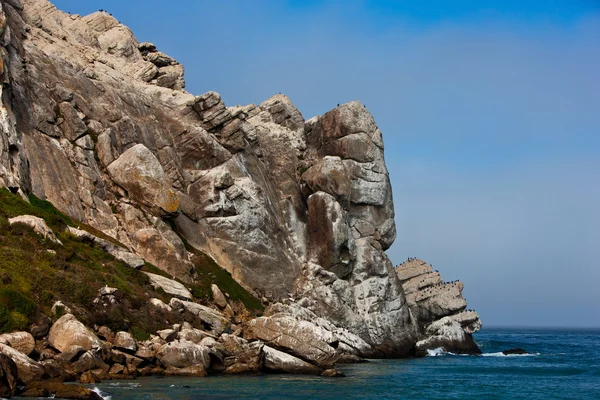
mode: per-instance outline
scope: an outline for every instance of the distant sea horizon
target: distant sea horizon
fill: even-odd
[[[482,356],[453,355],[438,351],[423,358],[372,360],[364,364],[340,365],[340,369],[347,375],[343,378],[326,378],[313,376],[264,374],[251,376],[211,376],[204,378],[142,378],[132,381],[105,381],[94,387],[106,400],[206,399],[210,400],[237,399],[362,399],[461,399],[482,398],[505,399],[597,399],[600,393],[600,328],[510,327],[497,327],[485,326],[473,336],[483,352]],[[531,353],[524,355],[504,355],[501,351],[520,347]]]

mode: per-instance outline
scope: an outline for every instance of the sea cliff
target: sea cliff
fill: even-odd
[[[22,267],[0,266],[8,287],[33,303],[32,309],[17,311],[12,304],[4,304],[7,313],[20,312],[2,328],[9,335],[0,347],[6,365],[17,363],[16,380],[23,384],[42,378],[93,380],[149,374],[196,375],[269,371],[337,375],[336,364],[372,357],[403,357],[425,354],[428,349],[445,346],[448,351],[479,352],[470,335],[481,327],[477,313],[466,310],[461,283],[441,284],[441,277],[412,259],[395,269],[385,252],[396,238],[392,192],[385,162],[382,133],[366,107],[355,100],[307,121],[286,95],[276,95],[257,105],[228,106],[217,92],[194,95],[185,91],[184,67],[148,42],[139,42],[130,30],[104,10],[85,16],[65,14],[45,0],[2,0],[0,12],[0,175],[2,224],[7,228],[2,245],[17,248],[26,239],[33,250],[44,254]],[[50,277],[68,270],[67,283],[80,277],[89,291],[79,296],[26,283],[22,268],[35,268],[44,260],[36,276]],[[122,274],[131,274],[126,286]]]

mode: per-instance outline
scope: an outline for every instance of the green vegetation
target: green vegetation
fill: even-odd
[[[116,240],[84,224],[73,221],[53,207],[51,203],[41,200],[33,195],[29,196],[29,203],[5,189],[0,189],[0,333],[18,330],[28,330],[30,325],[42,314],[50,315],[50,310],[55,301],[60,300],[70,307],[79,319],[88,325],[105,325],[114,330],[129,330],[137,340],[144,340],[157,330],[179,321],[165,321],[155,317],[145,305],[152,296],[168,302],[170,298],[162,289],[155,290],[150,284],[148,276],[141,271],[150,272],[171,278],[168,274],[148,263],[140,271],[129,267],[103,250],[71,234],[66,230],[66,226],[75,226],[117,244]],[[260,302],[233,279],[229,273],[218,266],[211,258],[184,242],[188,250],[194,254],[193,260],[199,279],[193,284],[186,284],[198,300],[210,301],[212,296],[210,286],[214,283],[234,301],[241,301],[251,313],[259,313],[264,309]],[[56,244],[34,233],[29,226],[22,224],[8,224],[8,218],[26,214],[43,218],[62,244]],[[119,306],[105,308],[92,305],[99,289],[106,285],[119,289],[122,296]]]
[[[56,300],[61,300],[71,308],[84,323],[91,324],[105,324],[114,329],[134,329],[141,334],[159,328],[154,318],[149,316],[144,304],[152,296],[168,301],[163,291],[157,292],[150,286],[148,277],[143,273],[127,266],[99,248],[80,240],[66,231],[65,226],[74,224],[69,218],[58,211],[48,202],[30,196],[30,204],[5,189],[0,189],[0,332],[27,329],[40,313],[49,314],[51,307]],[[45,219],[63,245],[53,243],[34,233],[31,228],[23,224],[8,225],[8,218],[24,214],[34,215]],[[92,303],[100,288],[105,285],[115,287],[123,294],[122,307],[104,314],[96,311]]]
[[[261,311],[264,309],[260,301],[241,286],[238,282],[234,280],[230,273],[219,266],[212,258],[188,245],[188,251],[194,254],[193,260],[198,276],[197,282],[191,285],[192,293],[196,298],[212,298],[211,284],[216,284],[223,293],[229,294],[229,300],[241,301],[248,310],[252,312]]]

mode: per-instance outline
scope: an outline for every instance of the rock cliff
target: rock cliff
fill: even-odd
[[[449,294],[429,295],[412,290],[420,285],[395,270],[385,253],[395,239],[394,209],[381,132],[367,109],[357,101],[344,104],[320,116],[307,120],[285,95],[276,95],[257,105],[227,107],[219,93],[211,92],[196,96],[186,92],[183,66],[148,42],[140,43],[128,28],[103,10],[86,16],[65,14],[45,0],[1,0],[0,5],[0,186],[20,195],[32,194],[53,204],[72,219],[89,225],[122,244],[117,251],[136,261],[149,262],[188,285],[200,279],[192,261],[191,249],[207,254],[248,290],[272,305],[262,317],[252,321],[244,335],[250,340],[262,340],[279,349],[266,353],[271,363],[285,358],[275,351],[286,350],[312,365],[329,366],[344,356],[385,357],[414,355],[416,342],[425,336],[428,324],[450,313],[468,334],[479,328],[472,316],[455,313],[465,308],[462,301],[450,299],[460,288],[456,285],[444,289]],[[168,307],[195,308],[176,296]]]

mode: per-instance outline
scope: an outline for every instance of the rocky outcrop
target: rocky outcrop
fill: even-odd
[[[177,313],[187,322],[216,336],[233,331],[231,304],[213,288],[217,308],[198,305],[187,288],[200,278],[191,253],[203,252],[264,303],[276,304],[274,311],[245,325],[249,339],[264,341],[317,367],[329,366],[342,356],[397,357],[412,355],[428,324],[450,314],[467,331],[477,330],[478,318],[466,310],[460,298],[461,284],[447,285],[441,290],[422,288],[411,299],[385,252],[396,238],[392,192],[385,162],[382,134],[368,110],[355,100],[307,121],[286,95],[276,95],[257,105],[228,107],[217,92],[194,95],[184,91],[183,66],[148,42],[139,43],[131,31],[103,10],[86,16],[64,14],[46,0],[22,0],[22,7],[2,0],[0,12],[0,185],[22,195],[31,193],[52,203],[62,212],[116,240],[106,240],[71,229],[71,233],[84,236],[134,268],[150,262],[178,280],[148,273],[151,283],[175,298],[167,305],[157,300],[147,305],[156,316]],[[221,361],[226,371],[255,370],[265,356],[259,345],[248,344],[237,362]],[[202,373],[196,370],[171,371],[183,374]],[[63,340],[51,332],[51,342]]]
[[[217,336],[229,329],[231,325],[231,321],[218,311],[194,302],[184,301],[176,298],[172,298],[169,305],[172,309],[178,311],[183,317],[185,321],[197,327],[202,327],[210,331]]]
[[[481,353],[473,340],[471,334],[479,330],[482,326],[476,311],[466,309],[467,304],[462,292],[464,286],[461,281],[444,282],[438,271],[434,271],[432,266],[423,261],[416,258],[411,258],[396,268],[396,272],[403,286],[408,304],[412,313],[416,318],[424,338],[418,342],[416,346],[417,354],[425,355],[427,351],[441,346],[447,351],[459,353]]]
[[[416,356],[423,356],[427,354],[427,350],[432,350],[438,348],[442,348],[447,352],[451,352],[457,354],[480,354],[481,352],[475,343],[471,335],[466,333],[462,328],[459,323],[454,320],[450,317],[444,317],[429,325],[424,333],[425,339],[419,341],[416,345]]]

